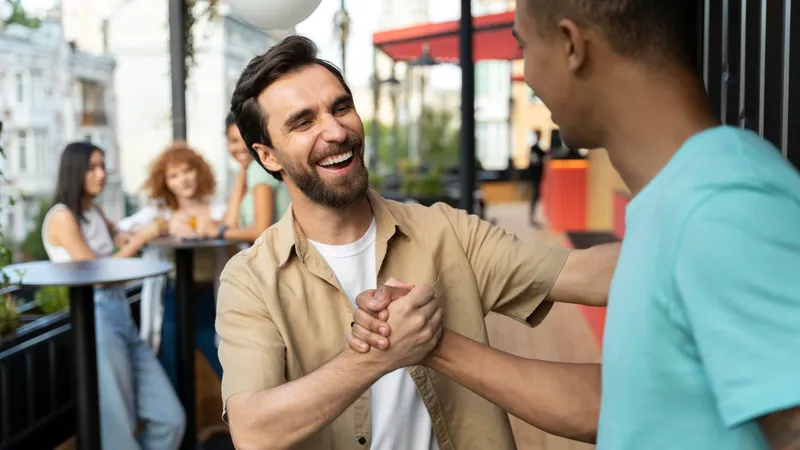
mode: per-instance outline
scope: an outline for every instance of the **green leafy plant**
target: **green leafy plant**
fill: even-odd
[[[58,287],[44,287],[37,290],[34,300],[38,308],[46,315],[54,314],[55,313],[69,310],[69,301],[68,288],[60,286]]]
[[[16,330],[19,324],[19,315],[13,297],[9,294],[4,294],[0,300],[0,336],[3,336]]]
[[[441,168],[456,167],[458,163],[460,148],[460,129],[456,126],[453,112],[445,109],[436,109],[429,107],[424,107],[420,116],[421,131],[420,154],[423,161],[430,165]]]
[[[11,286],[10,278],[5,271],[0,271],[0,335],[4,335],[13,331],[17,328],[18,324],[19,316],[13,297],[8,293],[4,292]],[[2,229],[0,226],[0,268],[4,268],[13,262],[13,254],[12,250],[8,244]],[[5,173],[0,169],[0,187],[5,183]],[[6,157],[4,149],[0,145],[0,159],[6,160]],[[3,126],[2,120],[0,120],[0,137],[2,136]],[[15,203],[13,197],[10,197],[9,204],[12,207]],[[0,214],[4,205],[0,204]]]
[[[42,22],[37,18],[29,16],[22,5],[22,0],[0,0],[1,1],[6,1],[12,6],[12,13],[8,20],[4,22],[6,25],[11,24],[18,24],[30,28],[38,28]]]
[[[200,17],[207,16],[210,20],[214,20],[218,15],[218,0],[209,0],[207,6],[199,11],[195,11],[197,0],[183,0],[183,16],[185,20],[184,25],[186,32],[186,40],[184,44],[186,57],[185,64],[185,69],[186,77],[188,78],[191,70],[195,65],[195,60],[196,50],[195,46],[193,28]]]
[[[20,249],[28,261],[40,261],[48,259],[42,238],[42,230],[45,217],[47,212],[50,208],[50,202],[46,200],[40,200],[39,211],[34,221],[34,227],[26,236],[21,245]]]

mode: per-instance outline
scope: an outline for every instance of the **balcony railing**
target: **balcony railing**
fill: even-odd
[[[66,440],[75,433],[75,389],[74,368],[72,331],[67,311],[42,317],[22,326],[14,333],[0,340],[0,449],[12,450],[53,448]],[[141,282],[129,284],[126,289],[134,318],[138,325]],[[29,297],[34,291],[16,290],[15,295]],[[30,302],[19,309],[23,315],[31,310]]]

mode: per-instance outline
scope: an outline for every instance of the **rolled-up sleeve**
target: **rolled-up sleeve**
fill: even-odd
[[[236,393],[265,390],[283,384],[285,380],[285,367],[286,361],[285,344],[267,309],[266,304],[260,297],[252,282],[250,273],[245,269],[236,269],[235,257],[221,275],[217,304],[216,328],[220,338],[218,354],[223,370],[222,384],[223,418],[227,417],[227,399]]]
[[[469,215],[464,211],[455,209],[440,203],[437,208],[445,215],[457,237],[469,261],[480,292],[484,313],[495,312],[504,315],[531,326],[536,326],[542,321],[552,307],[552,302],[544,301],[553,286],[570,253],[569,249],[521,239],[499,227],[493,225],[474,215]]]

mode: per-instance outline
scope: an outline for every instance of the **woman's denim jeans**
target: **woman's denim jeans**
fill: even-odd
[[[118,450],[172,450],[178,448],[185,430],[185,414],[177,396],[161,365],[151,350],[140,337],[132,319],[123,287],[97,288],[95,294],[95,312],[102,448]],[[137,433],[138,423],[143,425],[142,431]]]

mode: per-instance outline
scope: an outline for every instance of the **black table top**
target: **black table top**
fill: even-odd
[[[172,270],[172,265],[164,261],[136,258],[103,258],[94,260],[59,263],[55,263],[48,261],[42,261],[9,265],[0,269],[8,275],[12,284],[19,284],[25,286],[82,286],[98,284],[125,282],[165,274]]]
[[[163,248],[184,249],[207,248],[216,248],[234,246],[239,245],[245,241],[218,239],[183,239],[172,237],[162,237],[149,242],[148,246],[160,247]]]

